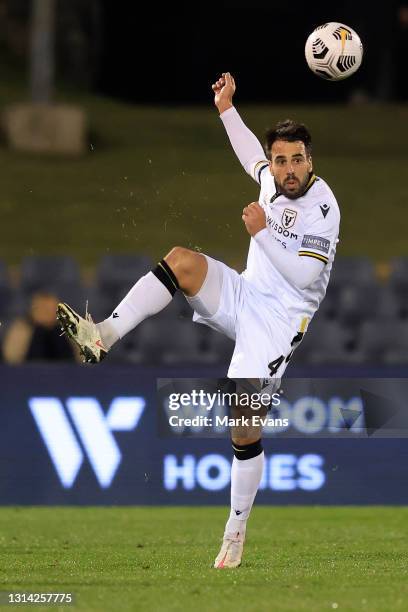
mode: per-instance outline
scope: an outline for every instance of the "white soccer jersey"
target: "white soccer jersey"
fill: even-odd
[[[265,160],[254,165],[252,175],[261,186],[259,203],[265,211],[270,238],[279,242],[282,248],[282,258],[286,250],[304,257],[312,257],[322,261],[325,265],[317,280],[305,289],[300,289],[291,283],[277,270],[258,243],[251,237],[246,269],[243,273],[244,278],[271,300],[279,313],[290,322],[291,327],[296,331],[304,332],[325,294],[335,254],[339,231],[340,211],[334,195],[325,181],[313,175],[303,195],[295,199],[290,199],[276,192],[274,179],[269,170],[269,163]]]

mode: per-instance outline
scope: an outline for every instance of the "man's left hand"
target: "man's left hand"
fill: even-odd
[[[254,236],[260,231],[266,227],[266,218],[265,213],[263,209],[258,202],[253,202],[246,206],[243,210],[242,218],[245,224],[247,230],[250,235]]]

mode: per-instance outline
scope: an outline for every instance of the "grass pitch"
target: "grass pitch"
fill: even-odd
[[[408,609],[408,508],[388,508],[256,507],[251,518],[243,565],[238,570],[215,570],[210,567],[218,550],[227,508],[123,508],[1,508],[0,513],[0,590],[26,592],[73,592],[77,605],[58,609],[103,611],[114,610],[173,611],[180,610],[238,612],[352,610],[383,611]]]

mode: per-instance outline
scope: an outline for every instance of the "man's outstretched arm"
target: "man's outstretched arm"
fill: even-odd
[[[230,73],[224,73],[212,86],[215,95],[214,101],[224,125],[234,151],[245,171],[259,183],[258,171],[268,163],[263,149],[261,144],[254,134],[245,125],[237,111],[233,105],[233,98],[236,88],[235,81]]]

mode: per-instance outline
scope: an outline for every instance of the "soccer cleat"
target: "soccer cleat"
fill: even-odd
[[[60,323],[63,331],[77,344],[84,359],[84,363],[99,363],[107,355],[107,350],[103,345],[101,337],[97,327],[93,321],[91,316],[87,311],[84,318],[79,315],[65,303],[59,303],[57,309],[57,319]]]
[[[244,541],[245,537],[238,533],[235,535],[237,536],[228,534],[224,535],[223,542],[219,553],[214,563],[214,568],[220,569],[227,568],[236,568],[240,566],[242,558]]]

